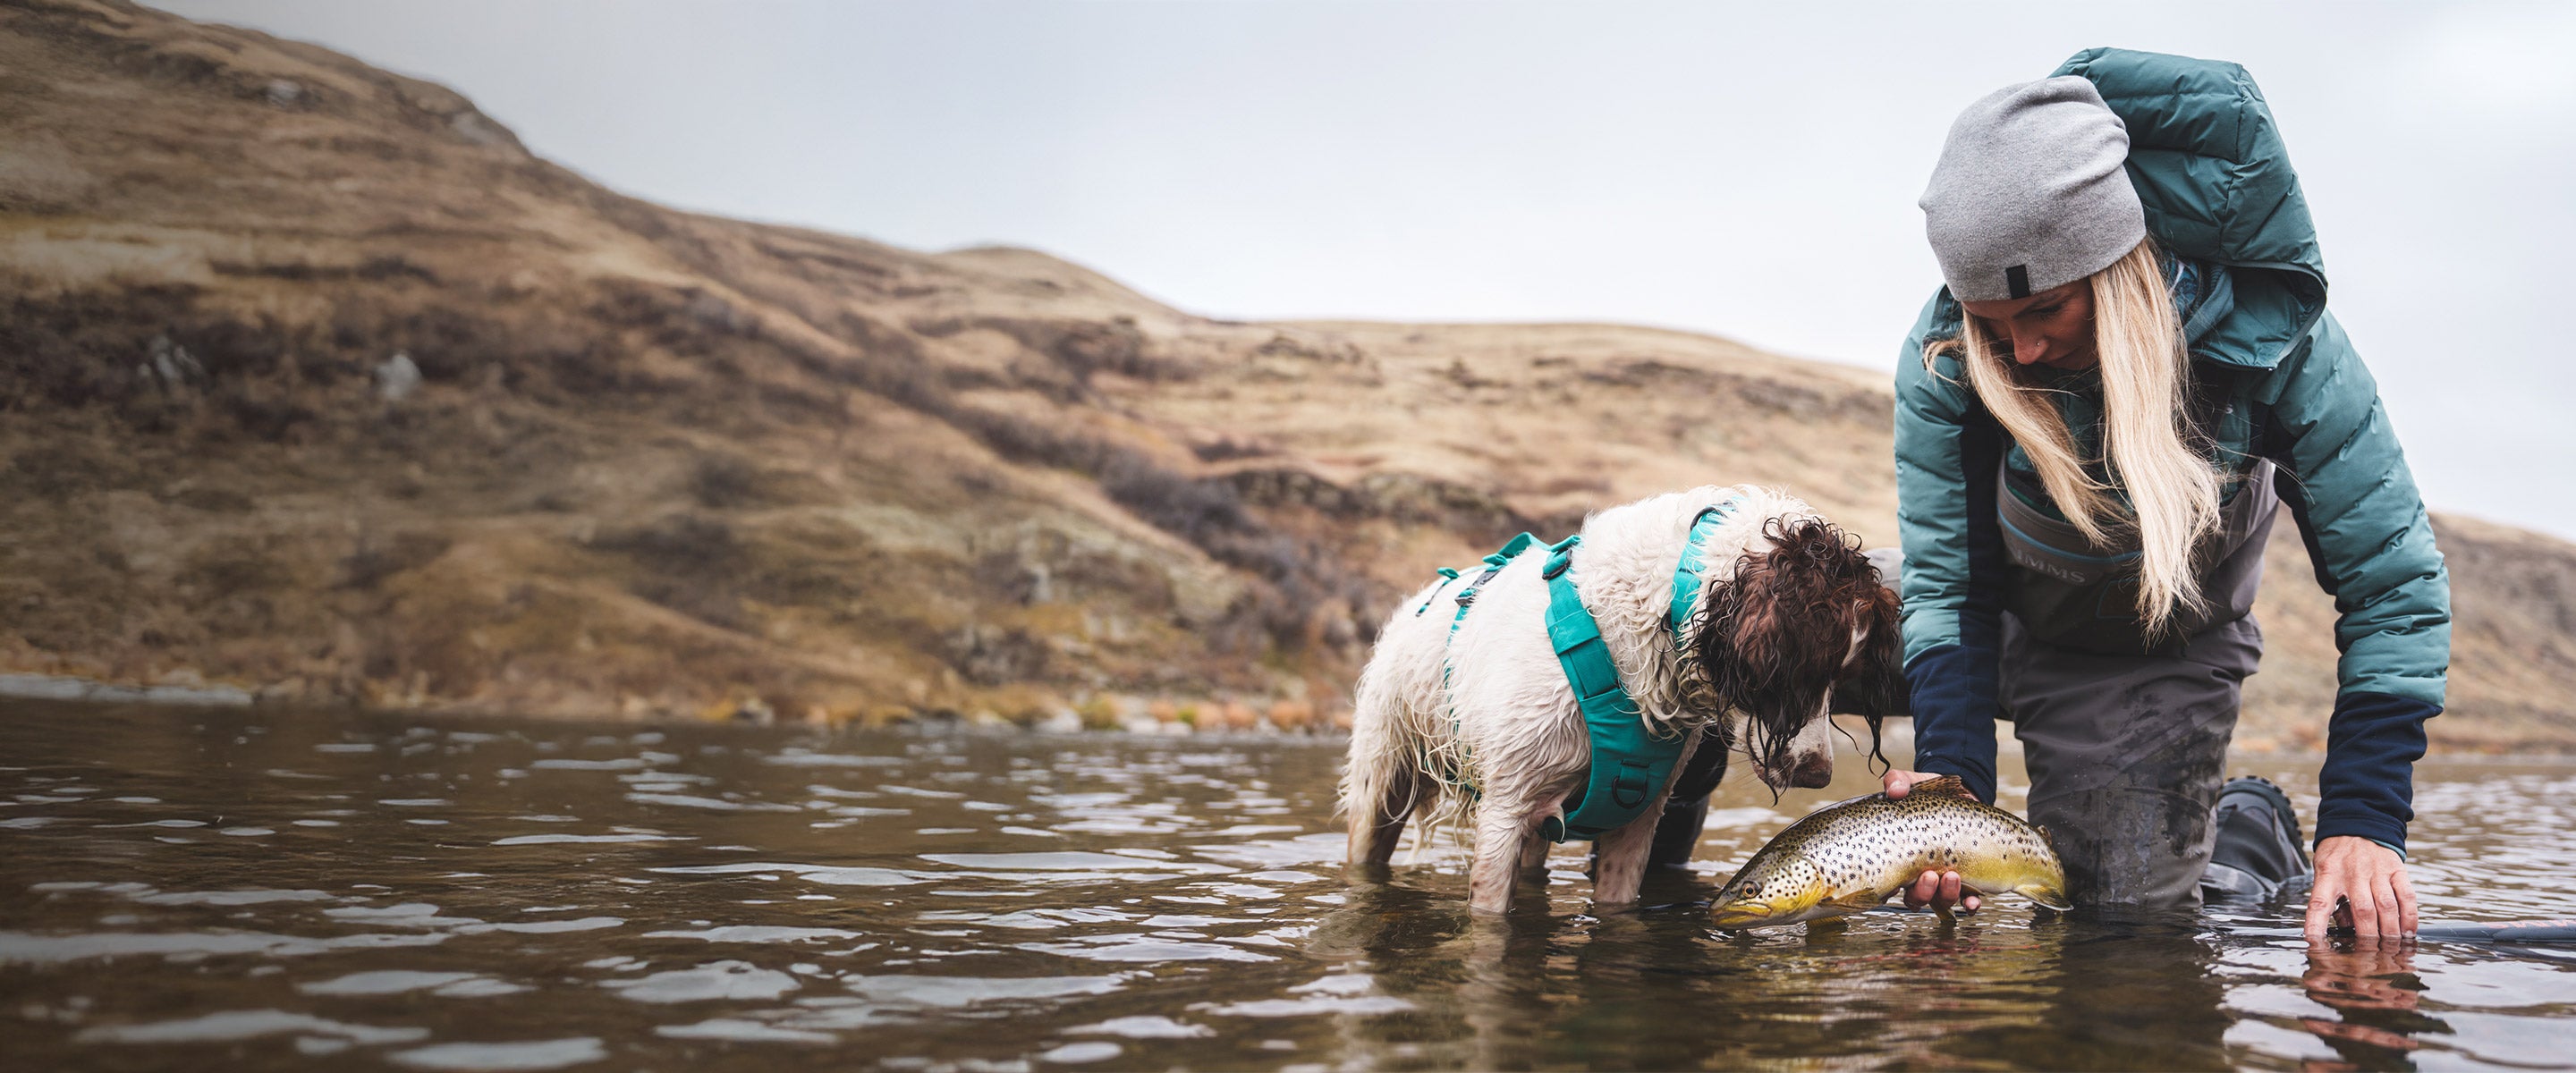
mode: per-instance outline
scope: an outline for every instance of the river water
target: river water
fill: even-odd
[[[1289,739],[846,733],[716,726],[634,727],[0,701],[0,1034],[12,1069],[368,1066],[425,1069],[1398,1069],[1852,1067],[2219,1068],[2565,1068],[2576,1064],[2576,953],[2456,944],[2310,948],[2292,910],[2178,919],[2039,919],[2015,898],[1953,926],[1922,914],[1875,912],[1839,930],[1713,933],[1705,920],[1710,888],[1768,836],[1813,806],[1875,786],[1847,757],[1834,788],[1774,800],[1745,779],[1722,788],[1695,871],[1650,881],[1643,911],[1592,915],[1578,850],[1560,848],[1550,888],[1501,922],[1469,919],[1459,850],[1428,851],[1384,885],[1346,885],[1330,810],[1337,746]],[[2430,923],[2570,916],[2576,767],[2428,764],[2421,773],[2414,877]],[[2275,777],[2313,815],[2310,764],[2261,758],[2242,769]]]

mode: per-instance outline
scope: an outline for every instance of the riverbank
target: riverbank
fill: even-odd
[[[459,94],[318,48],[119,3],[42,0],[1,10],[0,263],[0,498],[0,671],[153,689],[236,690],[263,704],[632,721],[733,720],[871,726],[930,716],[1025,725],[1332,727],[1385,616],[1439,568],[1465,566],[1519,531],[1565,536],[1593,509],[1703,482],[1787,487],[1873,546],[1895,539],[1889,384],[1884,372],[1781,358],[1714,336],[1608,324],[1241,323],[1175,310],[1082,267],[1026,249],[917,252],[850,237],[680,212],[619,195],[536,156]],[[2437,515],[2455,586],[2455,650],[2448,712],[2430,725],[2435,753],[2576,749],[2576,546],[2533,534]],[[2238,741],[2256,750],[2320,750],[2336,687],[2333,617],[2290,524],[2280,524],[2258,610],[2270,648],[2248,690]]]

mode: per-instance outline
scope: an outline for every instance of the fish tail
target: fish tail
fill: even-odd
[[[2013,888],[2015,892],[2044,907],[2061,912],[2072,910],[2062,882],[2043,879],[2024,882]]]

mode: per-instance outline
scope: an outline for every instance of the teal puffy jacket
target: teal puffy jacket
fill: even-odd
[[[2194,286],[2184,330],[2220,466],[2240,474],[2263,458],[2279,465],[2278,487],[2300,526],[2321,583],[2337,603],[2340,688],[2329,731],[2317,838],[2359,834],[2402,849],[2411,810],[2411,765],[2424,752],[2423,720],[2441,711],[2449,649],[2449,582],[2428,519],[2370,375],[2326,306],[2326,282],[2313,225],[2268,106],[2248,74],[2235,64],[2098,48],[2077,54],[2055,73],[2087,76],[2126,125],[2132,143],[2127,169],[2145,207],[2147,228]],[[1957,336],[1963,311],[1944,289],[1927,304],[1899,356],[1895,404],[1906,658],[1920,769],[1957,774],[1992,799],[1999,615],[2010,569],[1996,529],[1996,495],[1999,463],[2025,475],[2029,464],[1975,398],[1953,356],[1925,368],[1924,344]]]

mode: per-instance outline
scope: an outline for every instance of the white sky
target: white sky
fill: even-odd
[[[2559,324],[2576,236],[2576,5],[2450,4],[1535,4],[1436,2],[680,3],[663,0],[360,2],[329,0],[157,0],[167,10],[309,40],[461,90],[544,155],[617,189],[679,207],[827,228],[927,250],[993,242],[1034,247],[1090,265],[1179,308],[1223,317],[1629,321],[1709,331],[1791,354],[1892,369],[1901,335],[1939,279],[1914,204],[1956,110],[1996,86],[2042,76],[2078,48],[2103,44],[2232,59],[2249,67],[2273,104],[2319,223],[2335,309],[2374,370],[2431,505],[2576,536],[2576,371]]]

